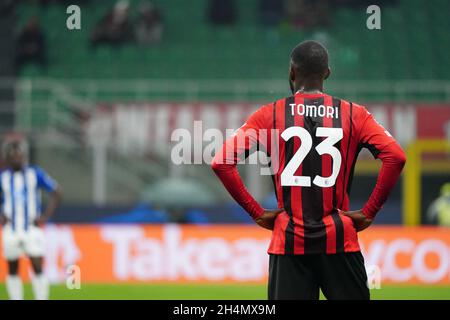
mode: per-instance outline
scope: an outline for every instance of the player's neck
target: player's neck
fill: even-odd
[[[323,81],[316,81],[313,80],[309,81],[304,81],[300,83],[296,86],[296,88],[295,92],[308,93],[323,93]]]

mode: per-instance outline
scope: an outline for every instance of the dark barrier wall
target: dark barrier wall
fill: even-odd
[[[177,212],[170,212],[153,207],[149,204],[140,203],[127,206],[110,206],[98,207],[91,205],[73,205],[63,204],[58,210],[52,221],[60,223],[164,223],[173,222],[202,224],[207,223],[244,223],[249,224],[253,222],[242,209],[233,203],[204,208],[190,208]],[[402,182],[400,181],[394,189],[388,201],[376,218],[376,224],[402,224],[402,200],[401,196]],[[450,176],[427,175],[422,178],[423,191],[422,218],[422,223],[427,225],[426,213],[429,206],[439,195],[441,186],[446,182],[450,181]],[[358,209],[363,206],[375,184],[375,176],[364,175],[355,177],[351,193],[351,209]]]
[[[0,78],[4,78],[13,79],[15,71],[14,57],[15,55],[15,25],[16,17],[13,5],[13,1],[3,0],[0,6]],[[14,91],[13,86],[0,83],[0,128],[3,130],[7,130],[12,127],[14,120]]]

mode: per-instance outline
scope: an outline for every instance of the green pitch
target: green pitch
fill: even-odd
[[[88,284],[82,286],[80,290],[70,290],[62,285],[51,286],[51,299],[163,299],[216,299],[220,300],[225,299],[266,299],[266,287],[263,285],[183,285],[179,284],[157,285],[142,284],[130,285]],[[371,290],[372,299],[441,299],[450,300],[450,287],[446,286],[385,286],[377,290]],[[0,284],[0,299],[7,299],[6,289],[4,284]],[[28,283],[25,287],[25,295],[26,299],[32,299],[32,293],[31,288]]]

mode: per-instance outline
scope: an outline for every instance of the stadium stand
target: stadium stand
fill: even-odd
[[[90,32],[102,16],[114,5],[115,1],[109,0],[100,2],[89,2],[83,5],[82,16],[82,29],[68,34],[64,30],[66,14],[59,4],[50,4],[44,7],[28,3],[19,6],[20,25],[24,24],[30,16],[39,16],[47,36],[49,59],[53,62],[45,72],[33,65],[26,66],[21,72],[22,77],[45,76],[59,78],[189,78],[201,79],[220,78],[230,79],[241,78],[281,78],[286,67],[286,52],[300,39],[307,37],[322,37],[328,44],[335,58],[332,62],[336,79],[449,79],[450,57],[443,48],[450,49],[450,42],[447,32],[450,22],[447,16],[450,6],[449,1],[439,0],[430,5],[422,1],[399,1],[394,5],[384,8],[382,15],[382,28],[396,30],[392,32],[371,32],[364,28],[353,28],[357,24],[364,24],[367,16],[352,8],[340,7],[334,10],[331,27],[314,30],[295,29],[284,21],[275,30],[264,28],[258,20],[258,0],[239,1],[238,20],[235,25],[222,27],[210,27],[206,15],[207,0],[193,2],[170,0],[153,2],[163,13],[166,29],[161,45],[143,48],[132,44],[116,48],[104,47],[94,50],[89,47]],[[132,2],[130,15],[135,19],[138,7],[137,3]]]

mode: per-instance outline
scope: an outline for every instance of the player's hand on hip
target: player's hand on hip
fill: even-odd
[[[282,212],[284,211],[284,207],[280,209],[270,210],[265,210],[264,212],[259,218],[255,219],[255,222],[261,227],[269,230],[273,230],[276,217]]]
[[[370,226],[373,220],[365,216],[365,215],[362,210],[344,212],[344,211],[339,210],[339,213],[349,217],[352,219],[355,228],[357,232],[358,232],[362,231]]]
[[[5,214],[1,213],[0,216],[0,225],[3,226],[7,223],[9,222],[9,218],[8,217],[7,218]]]
[[[34,221],[34,225],[38,227],[43,225],[47,222],[47,218],[43,216],[39,216],[41,217],[35,219]]]

